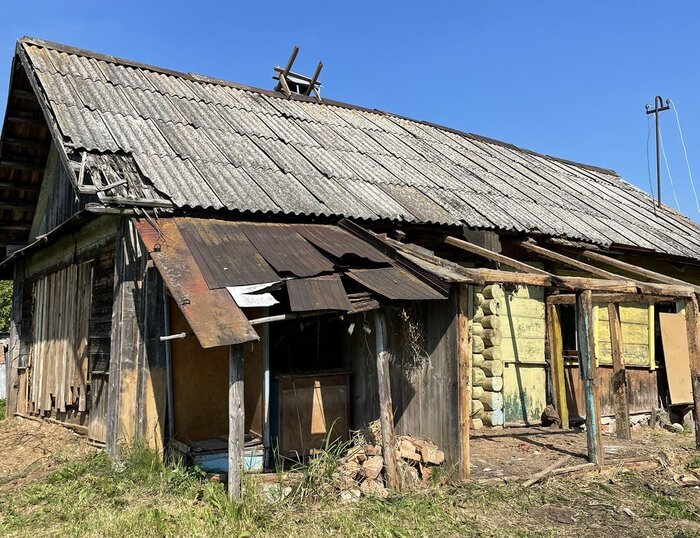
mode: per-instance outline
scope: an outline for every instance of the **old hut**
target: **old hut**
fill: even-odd
[[[629,414],[649,412],[658,406],[687,406],[700,396],[697,293],[700,289],[700,226],[621,179],[615,172],[551,157],[471,134],[293,91],[281,75],[279,90],[269,91],[151,66],[31,38],[17,42],[0,148],[0,243],[6,254],[0,268],[14,283],[12,324],[7,366],[8,415],[40,416],[84,432],[92,442],[116,453],[121,444],[141,437],[159,451],[170,446],[189,453],[203,465],[228,468],[232,493],[238,492],[240,470],[267,467],[272,446],[284,454],[304,457],[328,436],[335,438],[380,417],[384,444],[390,447],[394,430],[432,438],[463,479],[469,473],[469,429],[535,422],[549,402],[555,407],[565,428],[571,416],[587,417],[590,459],[601,461],[597,440],[601,415],[616,416],[619,434],[628,436]],[[393,449],[383,451],[390,476]]]

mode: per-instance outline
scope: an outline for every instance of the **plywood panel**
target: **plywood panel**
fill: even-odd
[[[349,388],[349,376],[345,374],[315,374],[317,375],[285,376],[279,379],[280,401],[280,452],[284,455],[307,455],[310,449],[321,449],[330,431],[331,440],[348,438]]]
[[[195,337],[171,341],[171,350],[173,394],[173,402],[175,422],[174,434],[176,438],[196,441],[215,438],[228,433],[228,346],[203,349]],[[264,372],[262,366],[263,341],[244,344],[244,379],[246,418],[246,430],[262,434],[262,388]],[[179,308],[169,300],[170,333],[192,332]],[[261,312],[248,313],[251,317]]]
[[[685,314],[659,313],[659,318],[664,355],[665,368],[667,377],[671,401],[672,404],[693,403],[692,391]]]

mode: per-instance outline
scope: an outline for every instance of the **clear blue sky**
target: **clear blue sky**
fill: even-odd
[[[614,169],[648,193],[647,146],[648,123],[643,106],[657,94],[674,101],[679,111],[690,160],[700,190],[700,3],[688,1],[489,2],[367,1],[341,2],[259,2],[114,0],[4,0],[0,6],[0,115],[5,111],[7,81],[15,40],[26,34],[183,71],[196,72],[269,89],[273,65],[285,62],[294,43],[302,47],[295,69],[310,74],[319,58],[324,61],[323,96],[393,112],[496,138],[541,152]],[[688,178],[673,114],[669,112],[662,119],[665,144],[681,211],[700,221]],[[676,207],[665,170],[663,184],[664,202]],[[654,186],[653,131],[649,147]]]

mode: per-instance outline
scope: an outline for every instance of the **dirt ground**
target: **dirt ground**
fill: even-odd
[[[95,450],[86,443],[85,438],[61,426],[41,421],[22,419],[0,421],[0,485],[5,490],[21,487],[26,484],[39,481],[67,464],[80,459]]]
[[[542,427],[521,427],[496,430],[482,430],[473,434],[471,442],[472,458],[472,476],[477,479],[523,477],[536,473],[566,456],[572,457],[565,465],[572,466],[587,463],[587,448],[585,431],[564,431]],[[603,434],[604,461],[607,466],[626,462],[630,468],[650,468],[643,460],[663,466],[679,474],[687,474],[683,467],[687,459],[696,454],[692,435],[672,433],[661,428],[639,428],[632,431],[632,440],[628,441],[619,439],[609,434]]]

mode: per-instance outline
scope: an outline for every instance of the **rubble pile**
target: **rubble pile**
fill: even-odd
[[[388,491],[385,486],[384,475],[384,461],[382,453],[382,447],[378,444],[357,444],[348,449],[347,455],[341,460],[337,481],[341,491],[341,500],[351,500],[362,495],[375,495],[383,498],[388,496]],[[396,453],[399,471],[403,487],[418,487],[428,485],[431,476],[435,468],[443,463],[445,458],[444,453],[431,440],[405,435],[397,437],[397,444]]]

